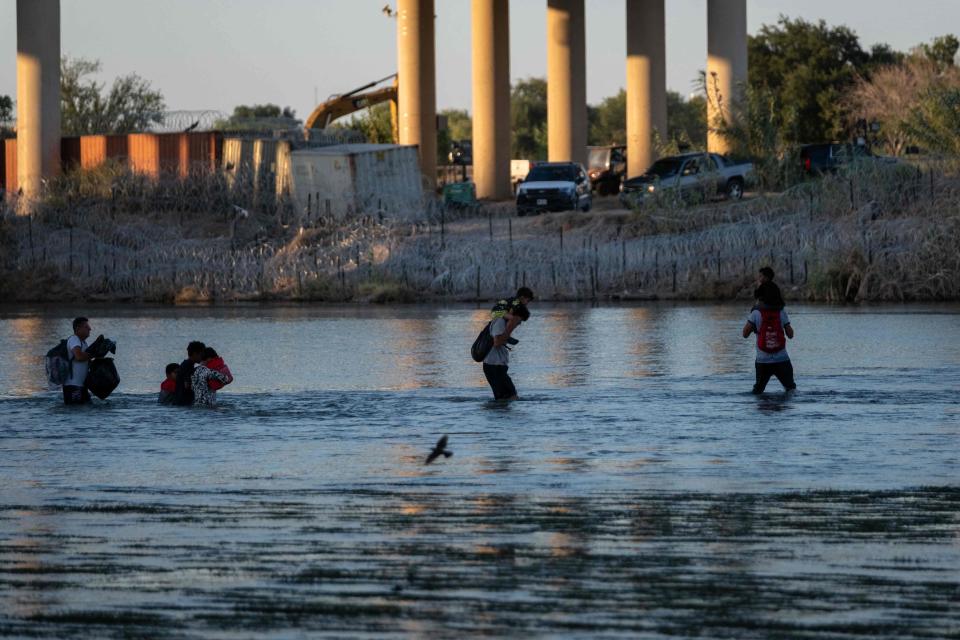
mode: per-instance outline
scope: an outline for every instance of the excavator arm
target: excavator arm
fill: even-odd
[[[309,137],[309,130],[316,128],[325,128],[339,118],[386,101],[390,101],[393,129],[393,135],[395,142],[397,138],[396,109],[397,99],[397,92],[396,79],[393,85],[364,92],[362,90],[379,83],[371,83],[348,93],[333,97],[317,106],[305,121],[305,134]]]

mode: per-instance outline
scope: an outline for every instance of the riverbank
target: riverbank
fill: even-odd
[[[298,301],[375,303],[485,300],[521,285],[531,286],[543,300],[748,300],[758,266],[773,265],[787,300],[834,301],[927,301],[960,300],[960,182],[954,172],[898,166],[870,168],[801,184],[784,193],[761,195],[739,202],[708,202],[695,207],[660,201],[639,212],[620,209],[609,199],[588,213],[566,212],[517,219],[509,202],[462,210],[432,206],[402,222],[373,213],[342,222],[321,218],[307,221],[290,211],[220,206],[214,214],[187,201],[172,207],[118,207],[115,201],[62,202],[41,208],[32,216],[5,215],[0,232],[4,255],[0,265],[0,294],[8,301],[131,301],[185,304],[248,301]]]

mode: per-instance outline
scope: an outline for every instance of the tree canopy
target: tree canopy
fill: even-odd
[[[512,158],[521,158],[536,160],[547,159],[547,84],[545,78],[529,78],[515,82],[511,90]]]
[[[105,86],[90,77],[102,70],[100,61],[81,58],[71,58],[64,56],[61,61],[61,126],[63,135],[70,136],[96,134],[122,134],[147,130],[151,124],[162,122],[165,105],[162,94],[152,88],[150,83],[134,73],[116,78],[109,90],[105,91]]]

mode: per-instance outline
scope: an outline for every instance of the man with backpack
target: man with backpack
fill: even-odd
[[[92,331],[88,319],[84,317],[76,317],[72,324],[74,333],[66,342],[67,358],[70,366],[69,375],[63,383],[63,396],[65,405],[85,404],[91,402],[91,396],[85,385],[88,372],[88,368],[91,357],[86,351],[88,345],[86,341]]]
[[[525,305],[520,304],[505,311],[503,315],[492,320],[489,325],[488,331],[492,339],[492,345],[489,351],[483,359],[483,372],[492,390],[496,400],[517,400],[517,391],[508,373],[509,357],[510,350],[507,344],[516,344],[516,340],[511,338],[512,330],[522,322],[529,319],[530,314]]]
[[[760,284],[756,291],[758,305],[751,311],[747,321],[742,330],[742,337],[749,338],[752,333],[757,333],[756,358],[756,381],[751,393],[758,394],[763,392],[771,376],[776,376],[786,390],[796,389],[791,361],[786,350],[786,338],[793,339],[794,332],[787,314],[783,308],[779,290],[771,280]]]

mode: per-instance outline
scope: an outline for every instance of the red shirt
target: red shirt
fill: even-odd
[[[171,393],[175,393],[176,387],[176,380],[166,379],[161,383],[161,391]]]

